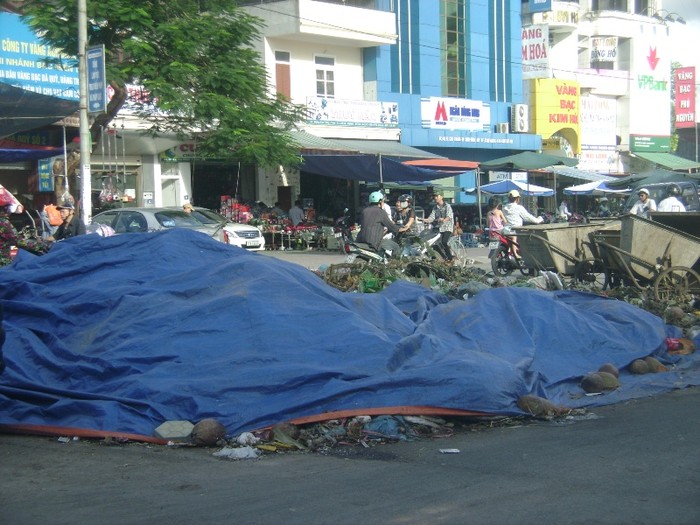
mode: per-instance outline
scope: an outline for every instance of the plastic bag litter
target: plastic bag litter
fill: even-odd
[[[225,447],[218,451],[211,454],[216,457],[221,457],[231,459],[257,459],[261,453],[260,451],[249,446],[239,448]]]
[[[243,432],[236,438],[236,442],[240,445],[255,445],[259,443],[260,439],[253,434],[249,432]]]

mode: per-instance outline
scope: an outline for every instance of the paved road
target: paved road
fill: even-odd
[[[587,419],[557,422],[531,422],[515,427],[499,427],[476,430],[459,429],[454,437],[375,446],[334,449],[332,454],[285,453],[254,460],[234,461],[212,457],[213,449],[194,448],[178,449],[138,444],[109,445],[96,441],[60,442],[55,438],[0,435],[0,524],[175,524],[210,523],[262,524],[518,524],[700,524],[700,417],[700,388],[692,388],[653,398],[597,409]],[[459,448],[459,454],[440,454],[442,448]]]
[[[265,255],[296,263],[313,270],[317,270],[320,266],[332,264],[339,264],[345,262],[345,255],[335,251],[312,250],[308,251],[284,250],[275,250],[271,251],[257,252]],[[469,248],[466,250],[467,258],[474,260],[474,265],[485,270],[490,271],[490,262],[488,258],[488,248]]]

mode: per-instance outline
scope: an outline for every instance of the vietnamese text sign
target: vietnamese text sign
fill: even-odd
[[[524,79],[541,78],[548,78],[550,73],[549,64],[549,28],[545,25],[533,25],[522,28],[521,36],[522,72]]]
[[[87,48],[87,64],[88,86],[87,92],[88,96],[88,113],[105,113],[107,104],[105,72],[105,56],[104,45]]]
[[[675,128],[690,128],[695,127],[696,123],[695,108],[695,66],[677,68],[674,70],[675,82]]]

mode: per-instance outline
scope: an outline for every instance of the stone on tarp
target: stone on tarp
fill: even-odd
[[[185,441],[189,439],[194,426],[191,422],[184,420],[174,420],[165,422],[155,429],[154,434],[157,438],[174,441]]]

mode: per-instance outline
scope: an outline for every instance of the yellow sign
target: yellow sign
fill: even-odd
[[[581,154],[580,135],[580,87],[579,82],[556,79],[532,79],[530,82],[531,106],[534,110],[534,132],[544,137],[551,137],[555,134],[565,138],[570,144],[575,154]],[[543,143],[543,149],[547,149]]]

